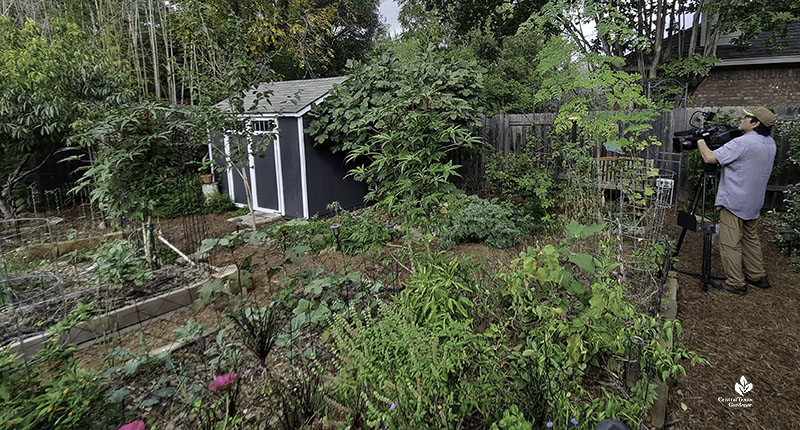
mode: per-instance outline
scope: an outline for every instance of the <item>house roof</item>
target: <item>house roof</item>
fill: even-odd
[[[786,35],[777,39],[772,45],[767,43],[770,33],[765,32],[747,42],[747,46],[741,47],[729,43],[729,38],[718,44],[716,54],[720,61],[714,65],[718,67],[732,66],[796,63],[800,62],[800,22],[788,24]],[[671,36],[677,39],[680,43],[673,43],[670,56],[677,57],[679,52],[684,53],[688,52],[690,37],[690,28]],[[701,36],[700,40],[701,46],[704,42]],[[702,53],[702,47],[696,51]],[[668,43],[669,37],[663,42]]]
[[[717,56],[721,61],[717,66],[758,64],[766,64],[796,62],[800,62],[800,22],[788,24],[786,35],[777,39],[775,44],[768,44],[769,33],[765,32],[748,42],[746,47],[742,48],[730,44],[717,46]]]
[[[289,115],[298,113],[316,101],[327,95],[335,84],[340,84],[347,80],[348,76],[337,76],[339,77],[283,81],[262,83],[254,90],[246,94],[244,98],[245,109],[251,106],[256,99],[256,94],[260,92],[268,92],[267,99],[260,102],[257,110],[247,113],[277,115],[285,114]],[[229,102],[225,100],[214,106],[220,109],[229,109]]]

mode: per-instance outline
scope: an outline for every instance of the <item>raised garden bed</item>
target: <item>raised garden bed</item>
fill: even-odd
[[[79,345],[94,341],[97,337],[136,326],[190,304],[196,297],[196,290],[209,276],[209,269],[168,265],[154,271],[152,278],[139,287],[122,287],[106,285],[85,288],[89,281],[85,273],[76,273],[63,285],[59,284],[60,278],[47,277],[54,282],[36,295],[30,295],[25,301],[3,307],[0,311],[0,338],[7,344],[11,343],[16,350],[27,355],[34,353],[40,349],[48,327],[56,323],[80,303],[95,303],[97,307],[109,311],[89,321],[79,324],[71,331],[68,341]]]

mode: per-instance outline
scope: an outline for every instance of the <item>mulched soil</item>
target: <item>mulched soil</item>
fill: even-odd
[[[773,287],[765,290],[750,286],[745,297],[710,288],[707,294],[702,293],[700,279],[682,274],[678,274],[678,317],[684,328],[680,341],[709,361],[711,366],[685,364],[687,372],[676,387],[670,390],[669,409],[666,421],[675,423],[668,428],[681,430],[710,429],[800,429],[800,335],[797,330],[800,326],[800,275],[792,270],[789,258],[771,241],[779,229],[779,223],[772,214],[761,217],[759,226],[766,270]],[[702,260],[702,232],[688,233],[675,267],[700,273]],[[746,396],[752,400],[752,408],[732,407],[718,399],[739,397],[733,386],[743,376],[754,386]],[[718,251],[714,250],[712,258],[712,275],[724,277]],[[675,217],[669,216],[666,221],[674,238],[678,237],[681,228],[674,226]]]

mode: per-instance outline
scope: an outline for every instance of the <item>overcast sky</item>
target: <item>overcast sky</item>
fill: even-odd
[[[395,0],[381,0],[379,11],[382,16],[382,20],[389,25],[389,34],[393,36],[400,32],[401,28],[398,19],[399,7]]]

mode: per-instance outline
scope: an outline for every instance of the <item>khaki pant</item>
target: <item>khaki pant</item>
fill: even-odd
[[[746,286],[746,278],[756,281],[766,276],[762,259],[762,251],[757,231],[757,219],[751,220],[743,220],[723,207],[720,213],[720,234],[719,239],[721,259],[727,279],[726,284],[733,287],[739,288]]]

